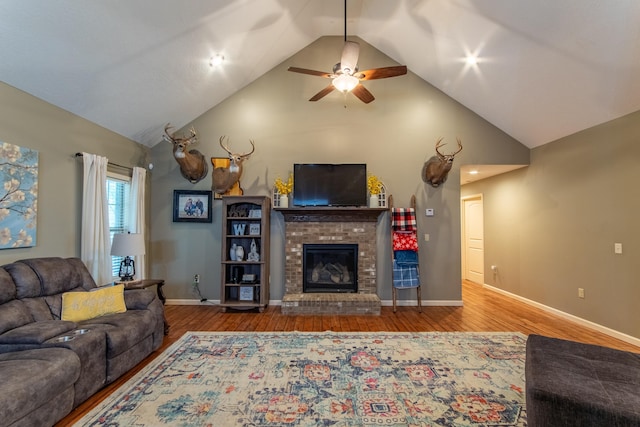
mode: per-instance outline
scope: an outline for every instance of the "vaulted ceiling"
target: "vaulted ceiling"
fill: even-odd
[[[133,140],[151,146],[160,141],[164,124],[170,121],[177,127],[182,127],[323,35],[344,35],[344,0],[92,0],[8,0],[0,2],[0,80]],[[532,148],[640,109],[640,2],[633,0],[348,0],[347,32],[362,39],[527,146]],[[222,68],[209,67],[210,58],[218,53],[226,58]],[[478,58],[474,65],[464,61],[470,54]],[[366,69],[376,64],[359,64]]]

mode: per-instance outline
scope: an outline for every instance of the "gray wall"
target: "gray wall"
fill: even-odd
[[[330,83],[328,79],[286,72],[289,65],[327,71],[339,60],[343,42],[341,37],[322,37],[191,123],[199,134],[200,143],[196,146],[206,157],[225,157],[227,153],[217,144],[221,135],[228,135],[232,150],[242,152],[250,150],[249,139],[255,140],[257,150],[246,163],[241,183],[246,195],[268,195],[276,177],[286,178],[294,163],[313,162],[321,163],[366,162],[369,171],[382,179],[398,205],[407,206],[413,193],[417,196],[420,234],[430,233],[430,242],[421,242],[420,259],[425,299],[440,301],[461,301],[460,248],[460,205],[459,164],[468,163],[529,164],[529,150],[521,144],[410,72],[405,76],[364,83],[377,99],[367,106],[349,94],[346,99],[336,92],[315,103],[306,100]],[[182,178],[168,143],[160,143],[150,151],[153,163],[151,205],[151,276],[166,278],[166,297],[174,299],[192,299],[191,284],[194,273],[202,276],[200,288],[207,299],[219,300],[220,276],[219,272],[221,213],[217,202],[212,224],[173,223],[171,202],[174,189],[208,190],[211,186],[210,176],[194,186]],[[448,144],[443,151],[454,151],[456,136],[462,139],[465,148],[456,158],[448,183],[436,190],[425,185],[420,176],[423,163],[434,154],[434,143],[441,136]],[[284,291],[283,280],[284,224],[280,213],[273,213],[271,233],[271,300],[281,299]],[[380,294],[383,299],[391,299],[390,283],[391,279],[388,218],[386,214],[380,219],[378,265]],[[398,64],[361,40],[360,62],[361,68],[372,68]],[[426,207],[435,208],[436,216],[427,220],[423,213]],[[405,292],[400,297],[415,299],[415,293]]]
[[[636,187],[640,179],[640,111],[624,117],[578,133],[532,150],[530,167],[461,187],[462,196],[483,193],[485,231],[485,280],[488,284],[640,339],[640,312],[637,307],[640,300],[640,227],[638,223],[640,201]],[[623,255],[614,254],[615,242],[623,243]],[[494,277],[489,267],[497,264],[499,273]],[[578,287],[585,289],[585,299],[578,298]]]
[[[37,234],[36,246],[31,248],[11,249],[0,250],[0,265],[26,258],[56,256],[68,257],[80,255],[81,198],[82,194],[82,160],[74,158],[75,153],[84,151],[105,156],[113,162],[127,166],[142,165],[149,149],[134,142],[5,84],[0,81],[0,141],[5,142],[39,151]]]

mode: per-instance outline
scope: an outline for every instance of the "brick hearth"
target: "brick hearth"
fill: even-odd
[[[376,230],[377,218],[386,209],[366,208],[308,208],[299,208],[277,209],[283,214],[286,226],[285,237],[285,295],[283,296],[281,309],[284,314],[367,314],[379,315],[381,303],[377,293],[376,266]],[[358,245],[358,293],[303,293],[303,244],[321,244],[323,243],[346,243]]]

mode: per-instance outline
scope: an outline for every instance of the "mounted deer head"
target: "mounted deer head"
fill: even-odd
[[[164,129],[165,135],[162,137],[167,141],[173,144],[173,155],[179,165],[182,176],[189,181],[194,184],[203,179],[208,174],[208,167],[204,155],[195,149],[187,151],[188,146],[197,142],[196,132],[192,127],[190,130],[190,136],[186,137],[176,137],[175,134],[170,134],[169,130],[173,128],[168,122]]]
[[[447,144],[442,143],[442,137],[437,142],[435,148],[437,155],[432,157],[426,162],[424,164],[422,172],[422,177],[424,181],[434,187],[437,187],[446,181],[454,160],[455,155],[459,153],[463,148],[460,139],[457,137],[458,150],[451,154],[447,155],[442,154],[438,149]]]
[[[232,153],[230,149],[224,143],[225,136],[221,136],[219,141],[222,148],[228,153],[230,161],[229,167],[214,167],[212,174],[212,191],[218,194],[225,194],[239,181],[243,170],[243,163],[255,150],[254,140],[250,140],[250,144],[252,145],[252,149],[249,153],[240,154]]]

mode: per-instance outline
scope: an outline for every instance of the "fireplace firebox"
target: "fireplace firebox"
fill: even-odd
[[[355,293],[359,290],[357,284],[358,244],[303,244],[303,293],[339,292],[348,293]]]

